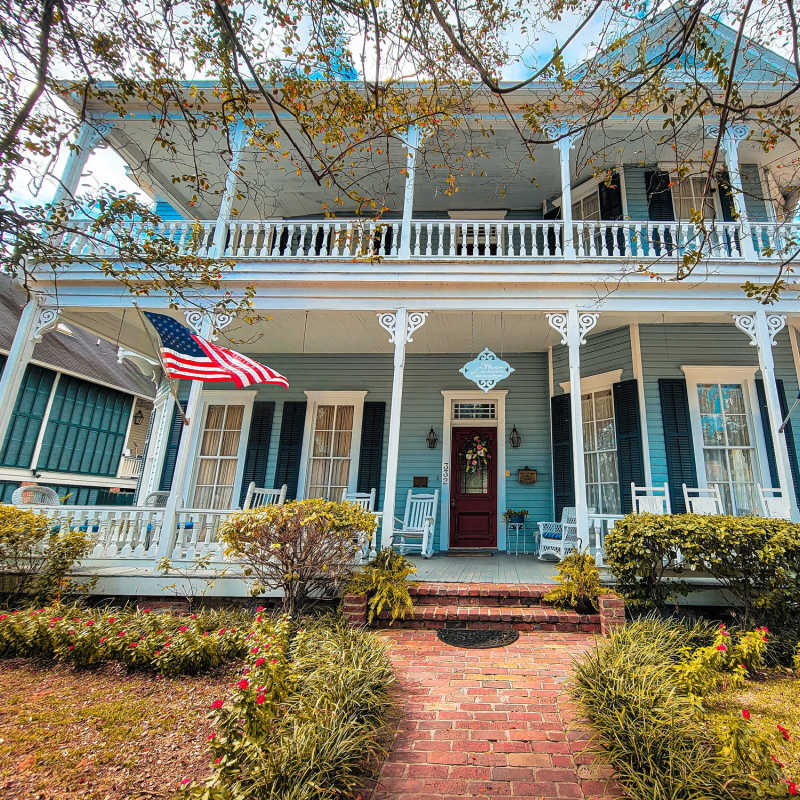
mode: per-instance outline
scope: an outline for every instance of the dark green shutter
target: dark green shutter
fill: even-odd
[[[357,488],[358,492],[370,492],[374,487],[376,490],[375,508],[380,508],[380,490],[386,402],[364,402],[360,449]]]
[[[770,475],[773,487],[779,487],[777,467],[771,431],[763,379],[757,378],[755,382],[761,420]],[[798,465],[796,447],[791,425],[788,421],[784,431],[796,499],[800,504],[800,465]],[[786,416],[788,409],[783,382],[781,379],[776,379],[776,386],[782,418]]]
[[[248,487],[251,482],[255,482],[257,487],[266,487],[266,472],[275,404],[271,401],[256,401],[253,406],[244,464],[239,504],[243,504]]]
[[[55,391],[38,462],[38,468],[55,471],[112,476],[116,474],[124,445],[133,400],[132,396],[107,387],[103,387],[73,376],[61,375]]]
[[[173,410],[159,485],[159,491],[170,491],[183,429],[183,418],[177,407],[173,405]],[[178,400],[181,406],[185,410],[191,386],[187,384],[181,386],[178,391]]]
[[[648,205],[648,218],[652,221],[674,221],[674,213],[669,174],[663,171],[648,171],[644,174]]]
[[[563,508],[575,505],[575,500],[571,432],[571,421],[570,398],[569,393],[551,397],[551,416],[554,502],[556,520],[560,520]]]
[[[303,401],[288,401],[283,403],[283,408],[275,477],[274,488],[280,488],[285,482],[287,485],[287,498],[295,499],[297,495],[297,490],[307,403]]]
[[[631,483],[645,485],[643,446],[641,432],[639,399],[637,381],[633,379],[614,384],[613,393],[616,429],[617,454],[621,509],[624,514],[632,512]]]
[[[659,379],[659,388],[671,508],[673,513],[685,513],[686,509],[682,489],[682,484],[693,487],[697,486],[697,476],[689,412],[686,382],[682,379]]]
[[[30,468],[33,454],[42,424],[56,373],[37,365],[29,364],[25,371],[13,410],[0,461],[4,466]]]

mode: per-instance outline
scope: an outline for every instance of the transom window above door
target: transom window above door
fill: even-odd
[[[206,408],[203,430],[200,443],[193,499],[193,507],[197,508],[220,509],[231,508],[236,479],[241,432],[244,415],[245,406],[237,404],[228,405],[216,404],[209,404]]]
[[[496,414],[497,406],[495,401],[483,402],[453,401],[453,420],[492,420],[496,419]]]

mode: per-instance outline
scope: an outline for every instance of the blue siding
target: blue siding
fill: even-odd
[[[741,164],[740,171],[747,215],[750,220],[760,222],[769,220],[767,208],[758,165],[754,164]]]
[[[629,327],[622,327],[610,331],[588,336],[586,343],[580,350],[581,376],[583,378],[622,368],[621,381],[633,378],[631,349]],[[563,393],[560,383],[569,381],[568,347],[563,344],[553,347],[553,370],[555,389],[555,394]]]
[[[182,220],[183,216],[178,211],[172,207],[170,203],[161,198],[156,198],[154,212],[164,221],[173,221]]]
[[[642,324],[640,333],[652,477],[654,484],[665,483],[667,474],[658,385],[658,378],[684,378],[681,365],[736,366],[756,365],[758,361],[756,348],[750,345],[750,339],[732,324],[682,324],[650,325]],[[783,379],[787,401],[795,396],[798,388],[788,333],[785,329],[776,338],[776,344],[773,350],[777,377]],[[800,424],[793,427],[796,443],[800,445]]]
[[[503,354],[516,371],[496,388],[509,390],[506,400],[506,468],[510,473],[506,480],[507,507],[529,509],[529,530],[539,520],[552,519],[552,495],[550,451],[549,395],[547,385],[547,362],[545,353]],[[426,476],[431,490],[441,487],[442,447],[450,444],[441,441],[444,401],[441,391],[475,388],[457,372],[472,357],[468,355],[408,355],[406,363],[401,428],[396,514],[402,516],[406,496],[415,476]],[[382,476],[386,474],[388,418],[391,401],[392,355],[278,355],[262,356],[255,355],[288,377],[292,388],[288,391],[266,386],[258,389],[257,399],[276,401],[268,463],[267,485],[272,485],[277,457],[278,440],[284,400],[305,400],[305,391],[368,391],[366,401],[387,402],[387,417],[384,429]],[[531,486],[521,486],[516,479],[517,469],[527,466],[538,470],[538,482]],[[508,434],[514,424],[521,433],[522,445],[517,450],[508,446]],[[436,449],[427,448],[425,438],[432,425],[441,439]],[[440,519],[435,538],[436,549],[440,544]]]

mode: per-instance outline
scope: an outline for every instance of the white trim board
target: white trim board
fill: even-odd
[[[485,427],[497,427],[497,551],[506,551],[505,527],[502,518],[506,505],[506,423],[505,400],[509,390],[493,390],[486,392],[478,390],[442,390],[443,402],[442,446],[442,461],[440,505],[440,549],[445,552],[449,549],[450,495],[452,428],[467,424]],[[454,400],[478,402],[494,401],[496,405],[496,418],[492,420],[478,419],[474,420],[456,421],[452,419],[452,408]]]
[[[581,394],[589,393],[609,388],[620,381],[624,370],[620,368],[602,373],[581,378],[580,387]],[[564,381],[559,384],[564,393],[571,393],[571,381]]]
[[[297,499],[303,499],[305,491],[312,432],[314,425],[316,408],[319,404],[346,405],[353,405],[354,408],[350,455],[350,465],[348,477],[348,492],[355,492],[357,487],[361,435],[363,420],[363,407],[368,391],[305,391],[307,402],[297,489]]]

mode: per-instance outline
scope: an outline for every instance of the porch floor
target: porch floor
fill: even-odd
[[[441,553],[427,559],[417,556],[408,557],[417,568],[417,573],[413,576],[413,580],[420,581],[467,583],[543,584],[554,583],[553,577],[556,573],[557,563],[550,561],[542,561],[531,555],[516,556],[502,553],[468,555]],[[601,568],[601,575],[605,576],[606,570]]]

